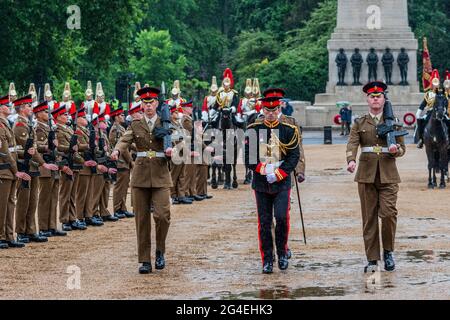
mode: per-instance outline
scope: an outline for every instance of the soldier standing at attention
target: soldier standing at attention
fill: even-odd
[[[18,169],[23,172],[29,169],[27,174],[31,176],[31,180],[25,186],[20,179],[17,184],[16,226],[17,237],[17,241],[22,243],[35,242],[48,242],[47,237],[43,237],[38,234],[35,216],[38,202],[39,182],[39,167],[54,171],[60,169],[54,164],[46,164],[41,155],[37,152],[36,143],[36,134],[32,124],[32,118],[33,112],[31,107],[32,99],[30,94],[13,102],[18,116],[13,128],[15,138],[17,144],[22,149],[17,151],[20,164],[25,165],[28,160],[29,168]],[[27,144],[33,142],[30,146]]]
[[[126,204],[127,195],[130,181],[130,172],[133,164],[133,160],[131,154],[131,149],[121,155],[120,160],[118,164],[117,181],[114,185],[113,190],[113,199],[114,215],[118,218],[134,218],[134,213],[128,211]],[[116,146],[120,139],[126,131],[123,125],[125,121],[124,112],[122,108],[120,108],[113,111],[110,115],[113,122],[109,135],[109,140],[113,149]]]
[[[32,178],[27,174],[23,172],[18,172],[17,165],[17,149],[13,131],[7,118],[10,116],[11,112],[8,106],[9,100],[9,95],[0,98],[0,153],[2,154],[0,157],[0,241],[0,249],[15,248],[22,248],[26,245],[24,243],[15,241],[14,236],[14,210],[15,202],[16,178],[28,181]]]
[[[160,90],[156,88],[146,87],[137,92],[141,98],[144,115],[142,119],[133,121],[127,131],[116,146],[111,156],[112,160],[118,160],[120,154],[127,151],[134,142],[137,150],[137,159],[133,170],[131,182],[133,202],[135,212],[139,261],[142,265],[139,269],[139,273],[146,274],[152,272],[151,257],[151,206],[154,206],[153,216],[155,221],[156,237],[156,254],[155,269],[165,269],[165,244],[170,222],[170,190],[172,183],[168,165],[168,158],[172,153],[171,146],[164,150],[164,137],[169,133],[164,129],[160,118],[156,112],[158,105],[158,98]]]
[[[384,251],[384,267],[386,271],[395,271],[395,264],[393,256],[397,219],[397,210],[396,205],[400,179],[396,164],[396,158],[403,156],[406,151],[403,137],[396,137],[398,143],[387,146],[386,139],[378,137],[376,127],[379,123],[384,123],[383,114],[385,99],[386,84],[376,81],[366,85],[363,90],[367,95],[369,113],[357,119],[351,131],[346,153],[349,172],[353,173],[356,169],[356,158],[359,146],[361,149],[361,154],[359,160],[359,165],[355,180],[358,184],[358,189],[360,198],[363,224],[363,233],[365,248],[368,264],[365,268],[365,272],[374,272],[380,259],[379,218],[381,218],[381,238]]]

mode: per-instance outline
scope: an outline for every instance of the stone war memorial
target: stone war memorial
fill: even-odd
[[[337,25],[327,45],[329,56],[328,72],[329,76],[325,93],[320,93],[315,96],[315,102],[312,107],[306,103],[294,103],[296,111],[295,115],[303,127],[308,128],[334,125],[333,118],[339,111],[335,104],[340,101],[347,101],[351,103],[354,116],[362,115],[367,109],[366,97],[362,92],[362,87],[370,80],[382,80],[389,84],[389,92],[388,96],[394,107],[395,114],[401,121],[406,113],[416,111],[424,96],[420,92],[417,71],[417,58],[418,42],[409,26],[407,0],[338,0]]]

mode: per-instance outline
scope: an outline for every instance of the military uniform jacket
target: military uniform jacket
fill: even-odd
[[[78,135],[79,160],[83,162],[83,168],[83,169],[79,171],[80,175],[86,176],[87,175],[92,175],[90,167],[84,166],[84,162],[85,160],[83,156],[83,153],[89,149],[89,133],[88,129],[84,127],[78,126],[76,132],[74,133]]]
[[[14,135],[12,130],[9,126],[8,120],[4,119],[5,118],[0,118],[0,142],[1,146],[0,148],[0,152],[6,156],[0,156],[0,164],[10,164],[11,168],[10,169],[0,170],[0,180],[4,179],[5,180],[15,180],[15,175],[17,172],[17,166],[16,159],[17,161],[17,156],[16,152],[10,152],[8,148],[14,148],[16,145]]]
[[[133,187],[142,188],[155,188],[172,187],[172,182],[167,159],[155,157],[153,158],[144,158],[138,157],[135,162],[130,185]],[[141,120],[133,121],[129,128],[120,140],[115,149],[122,153],[127,151],[133,142],[135,144],[137,152],[145,152],[149,151],[164,152],[163,147],[163,140],[159,140],[154,137],[146,121],[145,116]],[[154,128],[163,127],[159,117],[156,119]]]
[[[256,164],[250,162],[252,158],[249,154],[254,147],[249,145],[255,143],[246,139],[245,150],[245,161],[249,168],[254,171],[252,187],[255,191],[269,193],[277,193],[291,188],[291,174],[296,167],[300,159],[299,138],[298,128],[294,125],[283,122],[279,122],[275,127],[269,127],[263,120],[258,120],[249,126],[248,127],[247,134],[251,133],[251,130],[256,130],[257,146],[256,150],[257,154],[256,160]],[[270,184],[267,181],[266,175],[262,175],[265,170],[265,164],[260,161],[260,143],[266,143],[270,139],[272,134],[270,129],[278,130],[278,138],[281,143],[287,145],[286,154],[280,152],[281,158],[283,162],[279,168],[275,172],[277,179],[276,183]],[[267,141],[261,141],[260,134],[260,129],[267,130]],[[255,136],[254,134],[250,134],[249,137]]]
[[[115,148],[121,137],[125,134],[126,130],[123,126],[114,124],[111,129],[109,135],[109,139],[111,148]],[[117,164],[118,169],[127,169],[129,170],[132,166],[131,146],[130,149],[129,149],[124,152],[120,154],[119,160]]]
[[[58,143],[57,150],[67,155],[69,153],[71,137],[74,135],[74,131],[69,127],[65,125],[57,124],[57,139]],[[73,156],[74,163],[78,164],[82,164],[84,163],[84,159],[82,158],[78,152],[75,152]],[[79,140],[78,139],[78,146],[80,152],[81,150]]]
[[[28,119],[19,115],[14,125],[13,130],[17,146],[21,146],[21,150],[17,150],[18,159],[23,161],[24,157],[24,150],[25,146],[30,134],[29,123]],[[39,176],[39,167],[45,163],[41,155],[37,151],[32,157],[30,164],[30,172],[32,176]],[[31,136],[34,140],[34,146],[37,150],[37,143],[35,130],[32,127],[31,132]]]
[[[38,152],[42,154],[49,152],[48,151],[48,137],[50,129],[48,125],[44,123],[38,121],[37,124],[36,130],[37,142],[36,141]],[[52,176],[51,171],[43,167],[40,167],[40,177],[44,178],[48,178]]]
[[[280,117],[280,121],[283,122],[293,125],[297,127],[299,132],[299,144],[300,158],[295,170],[297,173],[301,173],[304,174],[306,169],[306,165],[305,156],[303,148],[303,141],[302,136],[299,125],[298,124],[294,117],[287,116],[283,114]]]
[[[397,137],[397,142],[400,146],[399,152],[394,155],[386,153],[361,153],[359,160],[359,164],[355,178],[355,181],[361,183],[374,183],[378,167],[380,171],[380,182],[383,184],[394,183],[400,183],[401,181],[396,165],[396,158],[405,155],[406,149],[403,137]],[[356,161],[359,146],[360,147],[371,147],[376,146],[387,147],[387,141],[377,136],[375,122],[369,114],[356,119],[351,131],[347,147],[347,162]],[[380,123],[384,122],[382,116]]]

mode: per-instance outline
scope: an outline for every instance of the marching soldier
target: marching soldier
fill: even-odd
[[[86,227],[77,219],[77,215],[74,209],[74,204],[76,191],[75,168],[71,168],[65,165],[60,179],[59,188],[59,219],[63,226],[63,231],[82,230],[86,230]],[[68,116],[65,106],[63,106],[52,111],[51,113],[56,123],[57,129],[57,150],[67,155],[72,153],[74,163],[79,164],[83,163],[83,159],[78,155],[79,146],[78,144],[71,146],[72,135],[75,135],[71,127],[67,126]]]
[[[355,179],[358,184],[358,188],[361,204],[363,227],[363,233],[365,248],[368,264],[365,268],[365,272],[375,271],[380,255],[379,223],[377,218],[381,218],[381,237],[383,247],[384,269],[391,272],[396,268],[393,256],[397,218],[396,204],[400,180],[396,165],[396,158],[403,156],[406,151],[403,137],[397,137],[397,144],[388,146],[386,140],[377,136],[376,125],[384,122],[383,113],[385,102],[385,92],[387,88],[386,84],[377,81],[369,83],[362,89],[367,95],[369,113],[356,120],[355,124],[352,128],[347,148],[347,154],[348,171],[352,173],[356,170],[356,158],[359,146],[361,150],[359,165]]]
[[[134,217],[134,213],[128,211],[126,203],[127,196],[130,180],[130,172],[133,165],[133,160],[131,154],[131,149],[130,149],[120,155],[120,158],[118,164],[117,181],[114,185],[113,194],[113,200],[114,214],[116,217],[121,219],[126,217],[130,218]],[[123,108],[119,108],[110,114],[113,125],[109,134],[109,138],[112,148],[115,148],[120,139],[124,134],[126,130],[122,125],[125,121]]]
[[[172,186],[167,157],[171,156],[172,148],[168,147],[165,151],[163,138],[168,132],[163,129],[161,121],[157,113],[159,89],[148,87],[137,92],[141,97],[144,116],[141,120],[132,122],[129,128],[119,142],[111,156],[114,160],[118,160],[120,153],[126,152],[130,147],[132,143],[136,143],[137,153],[137,159],[133,170],[131,182],[133,201],[136,217],[136,225],[138,241],[138,248],[139,262],[143,264],[139,269],[140,274],[146,274],[152,272],[151,257],[151,217],[150,212],[152,203],[154,207],[154,217],[156,228],[156,254],[155,269],[161,269],[165,268],[165,244],[170,222],[170,190]]]
[[[16,161],[17,161],[17,149],[13,131],[7,119],[11,112],[8,106],[9,100],[9,96],[0,98],[0,249],[15,248],[21,248],[25,246],[24,243],[15,241],[14,236],[14,210],[15,202],[16,178],[29,182],[31,178],[26,172],[18,172]]]
[[[297,126],[279,121],[280,107],[280,100],[284,95],[284,91],[280,89],[268,89],[264,94],[264,98],[260,99],[265,117],[248,126],[245,158],[245,162],[253,172],[252,187],[255,191],[258,215],[258,223],[259,237],[263,267],[263,273],[269,274],[273,272],[273,241],[271,229],[274,215],[276,220],[275,235],[276,251],[278,255],[278,268],[285,271],[288,267],[288,250],[287,246],[289,227],[290,194],[291,188],[291,174],[297,165],[300,157],[299,145],[300,141],[300,135]],[[268,140],[268,144],[263,144],[260,140],[265,134]],[[256,146],[256,153],[252,152]]]
[[[417,148],[422,149],[424,144],[423,139],[424,130],[432,110],[435,101],[436,91],[440,85],[440,78],[438,70],[434,69],[432,73],[431,78],[431,82],[432,88],[425,93],[424,99],[416,113],[417,125],[417,134],[416,141],[418,139]]]
[[[38,215],[40,234],[42,236],[48,237],[59,236],[67,236],[66,232],[60,231],[57,228],[57,212],[59,183],[59,171],[51,172],[50,170],[40,167],[39,188]],[[36,134],[37,140],[37,148],[39,153],[44,154],[48,154],[50,151],[48,147],[48,138],[51,129],[49,125],[48,102],[46,101],[34,107],[33,111],[37,120]],[[59,157],[55,157],[54,161],[59,160]],[[57,143],[55,135],[55,147]],[[68,170],[67,166],[63,171]]]
[[[51,113],[54,110],[59,108],[59,103],[55,100],[53,98],[53,94],[49,83],[46,83],[44,87],[44,91],[45,101],[47,101],[48,105],[48,109],[49,109]]]
[[[32,100],[31,95],[29,95],[14,101],[14,105],[18,116],[13,128],[16,144],[21,147],[18,151],[18,162],[24,167],[19,171],[26,172],[32,179],[27,183],[23,183],[19,180],[17,184],[16,226],[17,241],[25,243],[31,242],[44,242],[48,241],[47,237],[40,236],[37,231],[35,216],[38,201],[39,177],[39,167],[54,171],[58,170],[58,165],[45,163],[42,157],[36,150],[36,137],[35,130],[33,129],[31,120],[33,113],[31,106]],[[28,156],[32,157],[30,161],[26,160]],[[29,166],[25,168],[27,161]],[[32,146],[28,142],[33,142]]]

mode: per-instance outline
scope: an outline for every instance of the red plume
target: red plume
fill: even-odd
[[[229,86],[232,88],[234,88],[234,80],[232,72],[230,68],[226,68],[228,69],[225,69],[223,76],[223,80],[224,79],[228,77],[230,80],[231,85]]]
[[[439,71],[436,69],[434,69],[431,76],[431,80],[436,79],[440,80],[440,78]]]

